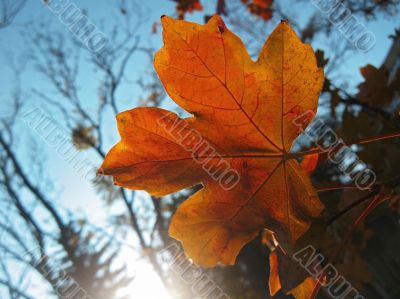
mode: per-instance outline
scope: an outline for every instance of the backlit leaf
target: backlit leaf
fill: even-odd
[[[323,71],[317,67],[315,55],[310,46],[303,44],[286,22],[281,22],[269,37],[256,62],[251,59],[241,40],[227,28],[219,16],[213,16],[205,26],[166,17],[162,18],[164,45],[157,53],[154,62],[156,70],[169,96],[181,107],[193,116],[183,119],[174,113],[158,108],[138,108],[118,114],[118,127],[122,140],[110,150],[101,168],[103,174],[112,175],[117,185],[136,190],[141,189],[158,196],[165,195],[201,183],[204,187],[188,199],[179,207],[172,220],[169,231],[171,235],[182,243],[186,253],[197,264],[208,268],[219,263],[232,265],[242,247],[266,228],[274,232],[279,245],[288,252],[295,242],[308,228],[312,220],[320,214],[322,206],[307,175],[289,153],[294,141],[313,117],[308,118],[300,128],[293,121],[307,110],[316,113],[318,98],[323,82]],[[237,184],[226,188],[229,172],[238,176]]]

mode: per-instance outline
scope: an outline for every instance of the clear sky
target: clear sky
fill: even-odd
[[[46,163],[49,177],[53,178],[59,194],[60,204],[65,207],[76,211],[80,211],[87,216],[89,220],[97,225],[104,226],[107,214],[104,204],[95,193],[91,184],[85,181],[73,170],[52,149],[46,148],[44,141],[43,146],[48,159]],[[24,30],[28,21],[37,20],[49,20],[49,26],[68,32],[55,15],[39,0],[28,0],[27,4],[17,17],[12,25],[0,31],[0,95],[1,101],[0,116],[7,113],[8,97],[13,87],[13,76],[7,65],[11,55],[19,61],[23,61],[23,57],[19,57],[20,51],[30,45],[24,45],[19,33]],[[355,87],[361,78],[357,70],[362,66],[368,63],[378,66],[382,63],[391,44],[391,40],[388,37],[399,24],[394,24],[392,20],[382,20],[378,22],[368,23],[368,29],[374,33],[377,41],[375,47],[368,53],[355,52],[341,67],[340,71],[341,75],[337,80],[338,84],[346,82]],[[164,14],[174,14],[175,2],[166,0],[149,0],[137,2],[148,8],[149,18],[147,23],[142,28],[140,32],[142,39],[157,48],[162,45],[160,33],[151,35],[151,27],[153,23],[158,21],[160,16]],[[116,1],[98,0],[84,0],[80,1],[72,1],[79,7],[88,12],[89,17],[95,22],[103,18],[108,19],[118,15],[113,12]],[[137,294],[137,299],[157,298],[162,285],[155,283],[153,296],[146,285],[146,281],[155,279],[148,265],[138,262],[135,267],[137,277],[134,289]],[[34,87],[44,92],[47,85],[43,83],[43,78],[33,75],[28,68],[22,79],[29,108],[33,108],[38,105],[34,98],[30,95],[28,87]],[[121,111],[136,106],[139,90],[134,84],[129,88],[120,92],[130,100],[122,103]],[[149,62],[141,56],[135,56],[129,67],[134,77],[138,76],[149,67]],[[306,1],[298,13],[300,21],[304,20],[316,9],[311,3]],[[90,77],[84,85],[83,95],[91,96],[95,95],[96,81]],[[110,129],[108,141],[110,145],[119,139],[116,131],[115,122],[110,122]],[[40,143],[40,137],[32,133],[31,129],[21,124],[21,133],[25,136],[33,136]],[[206,11],[210,12],[215,9],[215,0],[203,1],[203,5]],[[189,20],[203,22],[203,12],[186,16]],[[101,163],[91,152],[85,154],[96,163]],[[324,48],[328,54],[330,49],[321,41],[317,46]],[[90,72],[90,66],[83,65],[83,72]],[[117,204],[111,212],[115,212],[119,209]],[[145,288],[148,295],[143,296]],[[92,99],[88,98],[88,105]],[[270,22],[279,22],[274,19]],[[321,14],[321,18],[327,17]],[[135,240],[124,240],[133,242]]]

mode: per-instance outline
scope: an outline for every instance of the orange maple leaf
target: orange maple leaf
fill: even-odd
[[[317,67],[315,55],[311,47],[302,43],[286,22],[281,22],[267,40],[256,62],[251,59],[241,40],[227,28],[219,16],[213,16],[205,26],[166,17],[162,18],[164,45],[155,56],[155,68],[169,95],[175,102],[194,116],[183,119],[171,112],[157,108],[138,108],[121,113],[117,117],[121,141],[113,147],[107,155],[101,169],[104,174],[113,176],[116,184],[127,188],[145,190],[156,196],[165,195],[202,182],[204,187],[181,205],[172,219],[169,231],[171,236],[182,242],[185,252],[198,265],[210,267],[220,263],[232,265],[242,247],[257,236],[264,227],[274,231],[283,250],[289,250],[294,243],[308,228],[312,220],[320,214],[322,206],[308,177],[290,153],[292,143],[303,129],[293,124],[294,119],[307,110],[316,112],[319,94],[323,83],[323,71]],[[227,189],[226,183],[232,182],[232,177],[239,179]],[[223,177],[230,171],[231,177]],[[312,120],[307,119],[304,126]]]
[[[318,165],[319,158],[319,154],[311,154],[313,155],[308,155],[304,157],[304,158],[301,162],[301,166],[304,171],[309,175],[310,175],[314,172]]]
[[[310,299],[310,298],[317,283],[316,279],[315,279],[311,277],[307,277],[304,281],[295,288],[287,293],[292,295],[297,299]]]

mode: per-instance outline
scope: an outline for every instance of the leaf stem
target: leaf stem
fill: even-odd
[[[386,181],[376,182],[373,187],[369,190],[367,190],[371,192],[364,196],[354,202],[345,208],[336,215],[331,218],[327,221],[327,226],[331,225],[331,224],[353,208],[367,200],[373,196],[377,195],[381,189],[382,186],[387,188],[392,189],[399,185],[400,183],[400,175],[399,175]],[[334,187],[338,189],[335,190],[339,190],[340,187]]]
[[[341,242],[339,246],[331,257],[328,264],[333,264],[346,243],[348,242],[355,229],[380,203],[387,199],[386,195],[382,197],[379,193],[373,197],[374,198],[363,211],[361,214],[352,225],[350,229],[347,233],[344,238]],[[326,274],[328,267],[322,273],[318,275],[317,282],[316,286],[315,286],[310,299],[314,299],[316,298],[321,287],[321,283],[323,278]],[[369,193],[369,199],[371,196]]]
[[[317,189],[317,192],[320,193],[328,192],[333,191],[337,191],[353,189],[358,189],[360,188],[354,185],[349,186],[345,186],[337,185],[339,186],[334,186],[323,188]]]
[[[376,195],[380,192],[379,188],[377,188],[370,193],[365,195],[359,199],[355,201],[342,210],[337,214],[328,220],[326,225],[327,227],[329,226],[335,221],[352,209],[365,201]]]
[[[346,143],[347,145],[348,146],[358,144],[365,144],[377,141],[396,138],[400,137],[400,132],[394,132],[396,133],[392,133],[375,136],[370,137],[351,142]],[[290,158],[296,158],[314,154],[318,154],[327,152],[327,150],[315,147],[305,151],[301,151],[294,153],[290,154]]]

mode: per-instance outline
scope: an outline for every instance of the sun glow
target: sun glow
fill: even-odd
[[[129,288],[129,298],[136,299],[173,299],[168,293],[159,277],[152,267],[152,266],[147,263],[143,262],[136,265],[136,274],[134,280]]]

